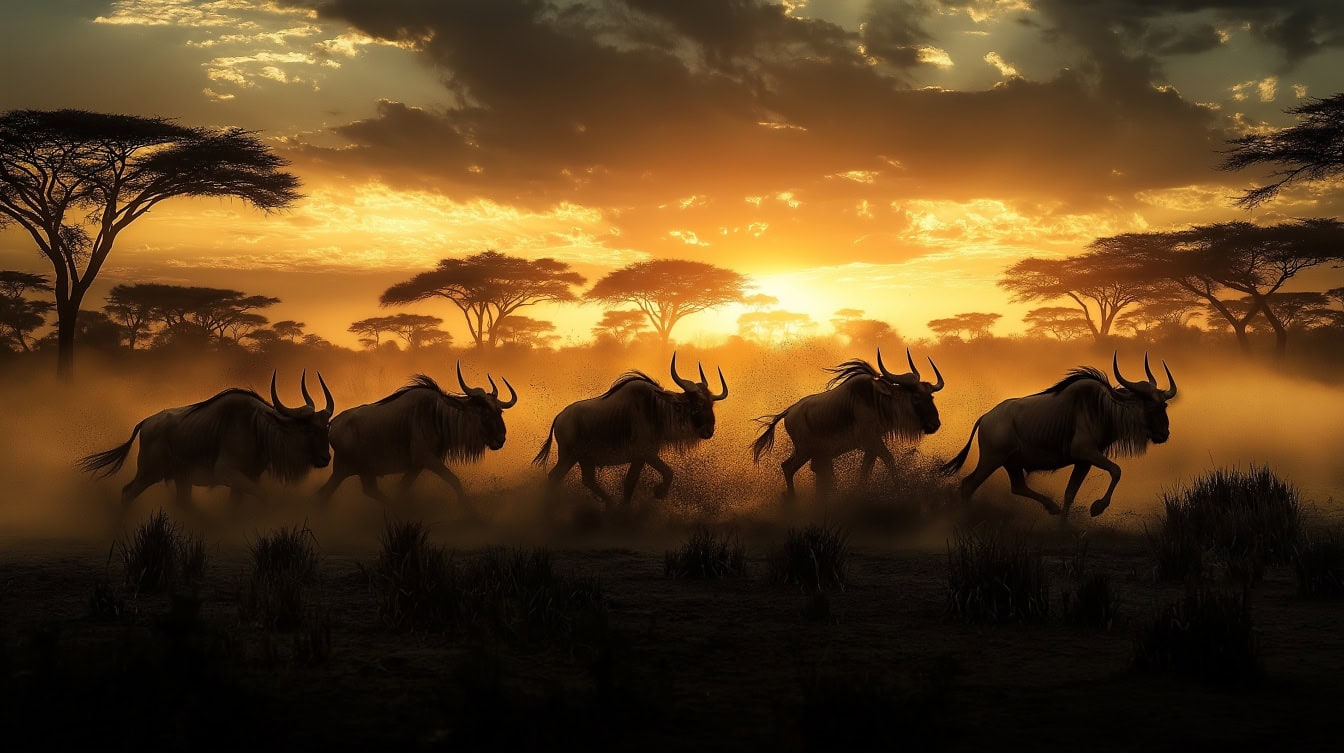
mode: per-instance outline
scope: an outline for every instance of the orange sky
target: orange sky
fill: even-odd
[[[268,217],[232,202],[182,201],[161,206],[123,235],[94,295],[118,282],[147,280],[232,287],[284,298],[269,317],[303,319],[310,330],[349,345],[348,322],[375,314],[380,291],[443,257],[488,249],[567,260],[591,280],[617,266],[648,257],[708,260],[749,274],[758,289],[825,325],[835,308],[860,308],[912,337],[927,336],[926,320],[970,310],[1005,311],[999,332],[1016,331],[1021,313],[994,284],[1001,269],[1020,256],[1073,254],[1098,235],[1245,217],[1228,200],[1258,176],[1217,173],[1218,151],[1230,136],[1288,122],[1281,112],[1306,96],[1334,94],[1343,60],[1344,7],[1304,0],[1267,6],[1231,0],[1182,0],[1157,9],[1139,0],[1048,0],[836,0],[739,2],[466,0],[61,0],[0,8],[0,66],[15,71],[59,42],[70,54],[0,87],[0,109],[73,107],[176,117],[187,123],[258,128],[302,177],[306,198],[289,212]],[[1337,215],[1341,191],[1298,189],[1252,218]],[[712,340],[732,331],[739,308],[687,318],[676,336]],[[45,271],[26,237],[0,231],[0,268]],[[584,340],[600,308],[537,308],[571,340]],[[444,317],[460,342],[466,335],[447,304],[416,307]]]

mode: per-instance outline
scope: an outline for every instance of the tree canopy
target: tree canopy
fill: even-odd
[[[642,311],[634,310],[618,310],[605,310],[602,317],[592,329],[592,333],[595,338],[607,337],[623,346],[630,344],[641,331],[649,330],[649,321],[647,317]]]
[[[1146,279],[1136,279],[1122,271],[1123,259],[1097,255],[1089,255],[1060,259],[1029,258],[1018,261],[1006,269],[999,282],[1000,287],[1010,291],[1014,302],[1047,302],[1068,298],[1077,305],[1090,332],[1099,341],[1109,336],[1116,317],[1128,307],[1134,305],[1153,293],[1157,283]]]
[[[279,298],[262,295],[252,295],[236,290],[196,286],[183,286],[153,283],[115,285],[109,292],[104,312],[121,326],[123,335],[132,349],[150,335],[160,341],[180,339],[187,329],[193,329],[207,339],[237,343],[255,331],[267,325],[268,319],[256,312],[281,302]]]
[[[958,338],[964,331],[969,339],[978,339],[992,337],[991,328],[1002,316],[1001,314],[980,312],[966,312],[949,317],[929,321],[927,325],[932,332],[942,338]]]
[[[47,316],[53,307],[52,302],[35,300],[25,297],[31,293],[51,292],[52,288],[46,276],[16,271],[0,271],[0,344],[25,352],[31,352],[30,334],[45,324]]]
[[[373,348],[381,344],[381,338],[384,333],[389,333],[401,339],[411,348],[418,348],[436,344],[446,344],[452,342],[451,334],[441,329],[443,319],[435,316],[406,313],[401,313],[393,315],[367,318],[353,323],[347,328],[352,334],[365,335],[369,342],[365,343]]]
[[[388,306],[442,298],[452,302],[461,311],[476,347],[498,345],[498,328],[521,308],[545,302],[572,302],[578,300],[571,288],[583,285],[586,279],[571,270],[568,264],[547,257],[531,260],[489,250],[466,257],[442,259],[434,269],[416,275],[387,289],[380,298],[381,305]]]
[[[1048,306],[1033,309],[1027,312],[1023,319],[1029,335],[1041,337],[1053,337],[1061,341],[1066,341],[1088,336],[1090,332],[1088,325],[1079,309],[1066,306]]]
[[[28,233],[53,269],[53,293],[57,315],[58,371],[66,376],[73,372],[76,326],[82,300],[111,252],[120,233],[162,201],[183,196],[235,197],[267,212],[287,207],[299,199],[297,178],[282,169],[286,164],[251,132],[240,129],[212,129],[183,126],[167,119],[95,113],[78,110],[13,110],[0,114],[0,223],[15,224]]]
[[[1244,208],[1254,208],[1272,200],[1287,186],[1294,183],[1323,181],[1344,177],[1344,92],[1325,99],[1313,98],[1286,111],[1299,118],[1296,125],[1276,131],[1248,135],[1234,140],[1221,168],[1232,171],[1254,166],[1271,165],[1277,168],[1270,175],[1270,182],[1247,191],[1236,202]]]
[[[665,345],[670,339],[672,328],[686,316],[730,303],[741,302],[744,298],[748,280],[737,272],[702,262],[687,260],[652,260],[635,263],[609,273],[597,282],[585,295],[587,300],[609,304],[633,304],[644,314]]]

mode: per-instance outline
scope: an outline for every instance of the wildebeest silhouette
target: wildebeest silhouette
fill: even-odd
[[[794,474],[809,461],[816,476],[819,496],[828,496],[834,485],[833,459],[857,450],[863,450],[862,480],[868,480],[877,459],[881,459],[890,473],[895,474],[895,461],[885,441],[890,437],[913,440],[937,431],[941,425],[933,394],[944,388],[945,382],[936,365],[929,359],[937,378],[936,385],[923,381],[907,348],[907,360],[911,370],[908,374],[893,374],[885,366],[879,349],[877,353],[878,369],[862,359],[852,359],[826,371],[836,375],[827,383],[825,392],[808,395],[779,413],[757,419],[765,428],[752,445],[753,458],[756,462],[773,447],[776,426],[782,421],[793,445],[793,452],[782,464],[787,496],[794,495]]]
[[[715,429],[714,403],[727,398],[728,390],[722,371],[718,371],[722,392],[716,395],[710,391],[703,367],[699,367],[700,382],[683,379],[677,373],[675,352],[671,361],[671,377],[682,390],[680,394],[663,388],[654,379],[639,371],[628,372],[616,380],[603,395],[573,403],[561,411],[554,420],[547,438],[533,462],[540,465],[548,459],[553,441],[558,445],[556,465],[549,474],[550,486],[557,486],[576,463],[580,466],[583,482],[602,501],[608,504],[613,500],[596,481],[597,467],[629,465],[624,484],[623,502],[629,503],[645,465],[652,466],[663,477],[653,494],[661,500],[669,492],[673,477],[672,469],[658,456],[663,447],[685,448],[712,437]]]
[[[287,483],[300,479],[310,470],[327,466],[331,458],[328,446],[328,428],[335,402],[319,372],[318,377],[327,405],[318,411],[307,389],[305,371],[300,380],[305,406],[289,409],[277,397],[275,372],[271,378],[271,404],[252,390],[230,388],[196,404],[163,410],[137,423],[125,444],[81,458],[77,467],[101,478],[117,473],[127,458],[137,435],[141,438],[136,477],[122,489],[122,502],[127,504],[160,480],[174,482],[178,504],[188,504],[192,486],[228,486],[235,500],[247,494],[265,497],[257,481],[266,472]]]
[[[400,472],[403,494],[422,471],[430,471],[450,485],[462,499],[466,496],[458,477],[445,465],[448,460],[469,462],[479,460],[487,449],[500,450],[507,438],[502,412],[517,403],[517,393],[505,378],[511,397],[502,402],[492,377],[486,376],[493,390],[467,386],[458,363],[457,376],[463,395],[446,393],[434,380],[423,374],[414,376],[410,383],[378,401],[346,410],[332,420],[330,434],[334,455],[332,476],[318,492],[323,500],[329,499],[341,482],[349,476],[358,476],[368,497],[386,500],[376,483],[378,476]]]
[[[1146,382],[1130,382],[1119,373],[1117,356],[1113,353],[1113,371],[1120,387],[1112,387],[1106,375],[1093,367],[1076,368],[1054,386],[1033,395],[1005,400],[975,421],[965,448],[941,469],[947,475],[953,475],[964,465],[978,429],[980,457],[977,466],[960,484],[963,502],[1001,466],[1009,473],[1013,493],[1037,500],[1050,514],[1068,514],[1080,485],[1094,465],[1110,473],[1110,483],[1104,495],[1091,504],[1091,516],[1098,516],[1108,507],[1122,471],[1109,455],[1142,455],[1149,443],[1162,444],[1170,435],[1167,404],[1178,391],[1170,370],[1163,361],[1169,388],[1160,390],[1145,353]],[[1058,470],[1073,464],[1062,509],[1048,496],[1026,486],[1026,472]]]

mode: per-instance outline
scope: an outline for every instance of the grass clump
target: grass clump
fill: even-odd
[[[292,528],[283,527],[271,534],[259,536],[250,546],[252,570],[248,581],[242,591],[240,611],[244,619],[255,622],[266,629],[287,632],[301,629],[307,624],[314,609],[310,592],[318,579],[320,562],[315,539],[311,530],[305,526]]]
[[[1180,491],[1163,495],[1164,518],[1156,534],[1150,536],[1157,559],[1156,573],[1160,579],[1180,579],[1198,576],[1202,568],[1203,553],[1208,550],[1224,561],[1230,580],[1246,586],[1259,581],[1267,565],[1285,564],[1291,561],[1302,532],[1302,512],[1299,496],[1294,487],[1275,475],[1268,466],[1253,466],[1248,470],[1220,468],[1200,476]]]
[[[1304,536],[1293,554],[1293,564],[1300,596],[1310,599],[1344,599],[1344,529],[1337,528]]]
[[[784,544],[773,555],[770,562],[769,578],[771,582],[798,586],[802,588],[820,591],[829,588],[843,589],[848,582],[848,561],[850,553],[847,530],[839,526],[819,525],[813,524],[804,529],[789,529]]]
[[[679,548],[665,553],[665,576],[670,578],[705,579],[740,577],[746,574],[746,548],[735,535],[728,533],[720,535],[714,533],[707,528],[699,527],[692,531],[687,541]]]
[[[124,568],[126,589],[135,593],[151,593],[164,591],[178,586],[198,584],[204,575],[206,560],[205,542],[202,537],[183,531],[180,525],[172,522],[163,510],[159,510],[136,529],[132,535],[118,543]]]
[[[1232,684],[1254,680],[1262,674],[1261,656],[1253,625],[1247,591],[1243,589],[1226,592],[1202,588],[1190,590],[1183,598],[1164,607],[1135,639],[1135,667],[1146,672],[1175,674],[1214,683]]]
[[[386,627],[399,630],[442,629],[449,627],[456,613],[458,596],[457,572],[447,551],[429,542],[429,528],[419,521],[394,522],[387,520],[381,539],[381,545],[376,561],[364,571],[378,599],[378,618]]]
[[[981,533],[963,530],[955,533],[948,547],[948,612],[964,622],[995,624],[1035,621],[1047,617],[1049,610],[1049,585],[1041,552],[1028,548],[1024,541],[1008,539],[1002,532]]]
[[[1089,542],[1084,532],[1077,537],[1073,554],[1063,562],[1065,573],[1072,581],[1072,586],[1064,589],[1061,596],[1064,620],[1072,625],[1110,630],[1116,622],[1119,612],[1119,601],[1112,587],[1110,574],[1091,572],[1088,563]]]

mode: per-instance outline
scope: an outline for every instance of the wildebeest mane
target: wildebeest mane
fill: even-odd
[[[246,431],[252,443],[252,457],[241,459],[247,472],[264,470],[284,483],[291,483],[304,477],[312,468],[305,434],[291,429],[287,418],[278,413],[254,391],[242,389],[230,389],[192,406],[184,413],[173,438],[173,451],[175,462],[181,469],[210,464],[218,457],[228,431]],[[223,402],[225,397],[238,396],[252,398],[246,402]],[[207,406],[215,409],[206,412]]]
[[[189,415],[209,406],[226,397],[238,395],[250,397],[258,401],[269,408],[271,404],[255,391],[247,388],[229,388],[223,390],[211,397],[196,403],[186,406],[184,416]]]
[[[879,394],[872,381],[882,376],[869,362],[862,359],[852,359],[826,370],[834,375],[826,385],[827,391],[841,390],[855,380],[863,379],[844,391],[850,405],[861,402],[876,410],[884,438],[899,438],[905,440],[919,439],[923,434],[922,422],[914,410],[911,401],[912,394],[905,390],[897,388],[891,396]]]
[[[647,383],[658,389],[663,389],[661,385],[653,378],[641,371],[637,370],[631,370],[620,375],[598,399],[605,399],[627,385],[632,383],[641,382]]]
[[[826,383],[826,389],[830,390],[852,379],[861,377],[876,378],[880,376],[877,370],[865,360],[859,359],[850,359],[835,367],[827,368],[826,371],[835,375]]]
[[[1030,430],[1049,443],[1057,443],[1062,451],[1067,451],[1079,416],[1086,414],[1099,423],[1110,442],[1106,449],[1108,455],[1135,456],[1146,451],[1149,439],[1142,401],[1128,389],[1113,387],[1104,373],[1092,367],[1079,367],[1069,371],[1064,378],[1051,387],[1036,394],[1058,396],[1062,401],[1047,411],[1034,412],[1018,419],[1023,428]]]
[[[665,389],[653,378],[638,370],[631,370],[617,378],[597,400],[606,400],[628,386],[643,384],[653,389],[636,394],[631,394],[629,400],[612,402],[601,413],[601,436],[617,442],[626,441],[636,421],[646,418],[653,422],[655,431],[661,440],[660,446],[680,450],[687,449],[700,441],[691,420],[692,398],[685,394]]]
[[[381,405],[392,401],[416,389],[426,389],[448,397],[460,397],[442,389],[432,377],[422,373],[412,376],[408,383],[373,404]]]

